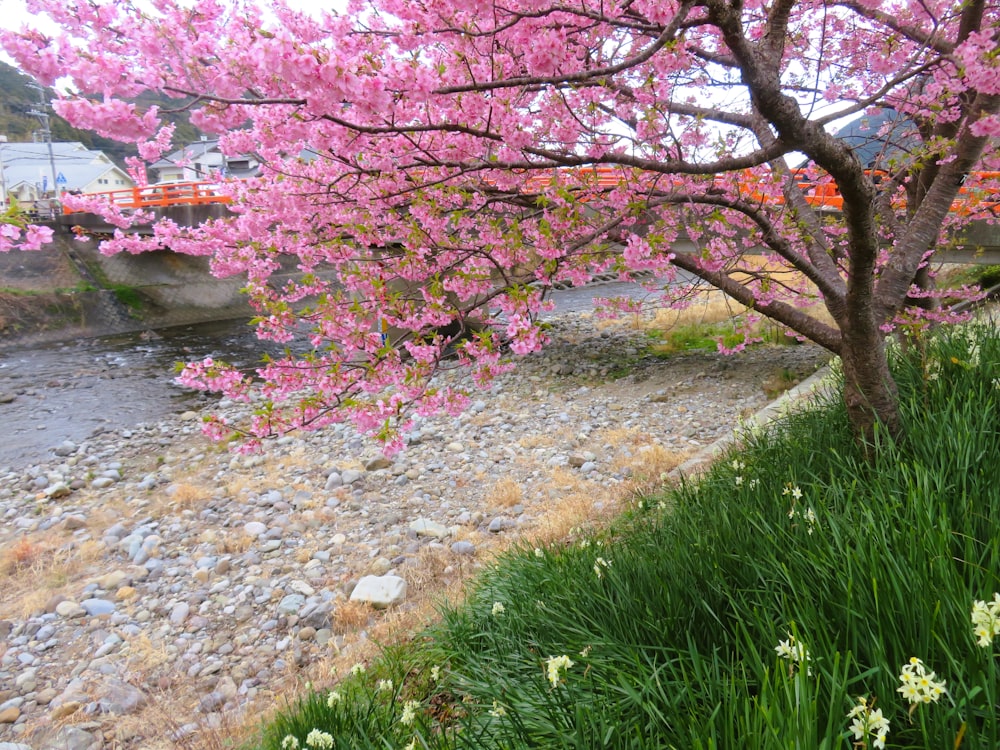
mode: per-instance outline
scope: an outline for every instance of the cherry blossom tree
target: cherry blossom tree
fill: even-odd
[[[927,261],[970,221],[991,218],[992,169],[1000,168],[1000,7],[991,0],[352,0],[342,12],[302,13],[278,1],[263,9],[246,1],[31,0],[32,10],[46,14],[64,31],[54,38],[28,28],[1,36],[6,51],[47,86],[68,75],[73,85],[54,107],[75,125],[139,143],[143,159],[155,159],[169,147],[171,134],[155,108],[143,111],[128,102],[147,89],[166,94],[231,155],[254,153],[263,164],[259,177],[231,186],[233,216],[190,229],[160,221],[152,238],[121,232],[103,246],[108,253],[156,248],[210,256],[215,274],[245,274],[262,335],[279,341],[308,336],[313,352],[263,366],[263,399],[249,432],[256,436],[348,418],[396,447],[407,414],[461,409],[465,396],[430,380],[447,356],[468,367],[482,385],[548,339],[538,317],[553,283],[583,283],[597,273],[652,276],[667,304],[685,299],[678,268],[842,358],[848,411],[860,435],[869,437],[879,424],[895,435],[902,430],[884,344],[889,333],[949,317],[937,302]],[[217,362],[189,365],[184,381],[249,400],[252,382]],[[851,117],[875,122],[866,145],[837,131]],[[272,274],[292,262],[302,274],[294,283],[271,284]],[[83,197],[78,206],[103,210]]]

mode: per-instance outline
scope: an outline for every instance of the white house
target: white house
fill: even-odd
[[[129,189],[135,186],[134,180],[100,151],[89,150],[79,142],[52,143],[51,159],[48,143],[5,143],[0,143],[0,193],[8,203],[12,201],[25,205],[66,192],[94,193]]]
[[[217,176],[237,178],[253,177],[260,163],[251,156],[226,157],[219,149],[218,140],[204,139],[176,151],[149,166],[152,183],[191,182],[214,180]]]

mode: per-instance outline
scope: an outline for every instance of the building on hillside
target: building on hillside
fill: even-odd
[[[838,129],[835,133],[836,137],[850,146],[860,161],[869,169],[887,170],[920,147],[921,143],[915,124],[909,118],[890,108],[881,108],[855,118]]]
[[[48,143],[14,143],[2,142],[0,146],[0,192],[6,205],[15,204],[29,207],[39,202],[58,198],[62,193],[95,193],[134,188],[135,184],[128,174],[116,165],[102,152],[88,149],[80,142],[66,142],[52,143],[51,159]]]
[[[218,140],[204,139],[198,142],[185,146],[149,166],[151,183],[158,184],[176,182],[195,182],[215,180],[220,177],[242,179],[255,176],[260,163],[251,156],[226,157],[219,149]]]

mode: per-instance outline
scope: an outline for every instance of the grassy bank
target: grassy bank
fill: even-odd
[[[523,549],[507,556],[477,584],[466,604],[444,611],[438,625],[386,650],[382,658],[326,686],[267,725],[259,747],[366,748],[994,748],[1000,746],[1000,642],[990,640],[1000,628],[1000,604],[989,607],[1000,587],[1000,340],[993,329],[967,328],[912,348],[895,362],[909,437],[901,443],[882,442],[869,463],[853,443],[839,399],[829,398],[781,422],[780,429],[748,436],[741,451],[723,458],[704,479],[640,501],[608,530],[545,549]]]

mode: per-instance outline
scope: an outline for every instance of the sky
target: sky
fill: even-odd
[[[15,30],[20,28],[26,23],[33,20],[38,24],[42,19],[33,18],[32,14],[26,9],[24,0],[0,0],[0,28]],[[44,30],[51,31],[54,29],[54,25],[41,23],[40,27]],[[9,63],[12,61],[4,54],[4,60]]]

